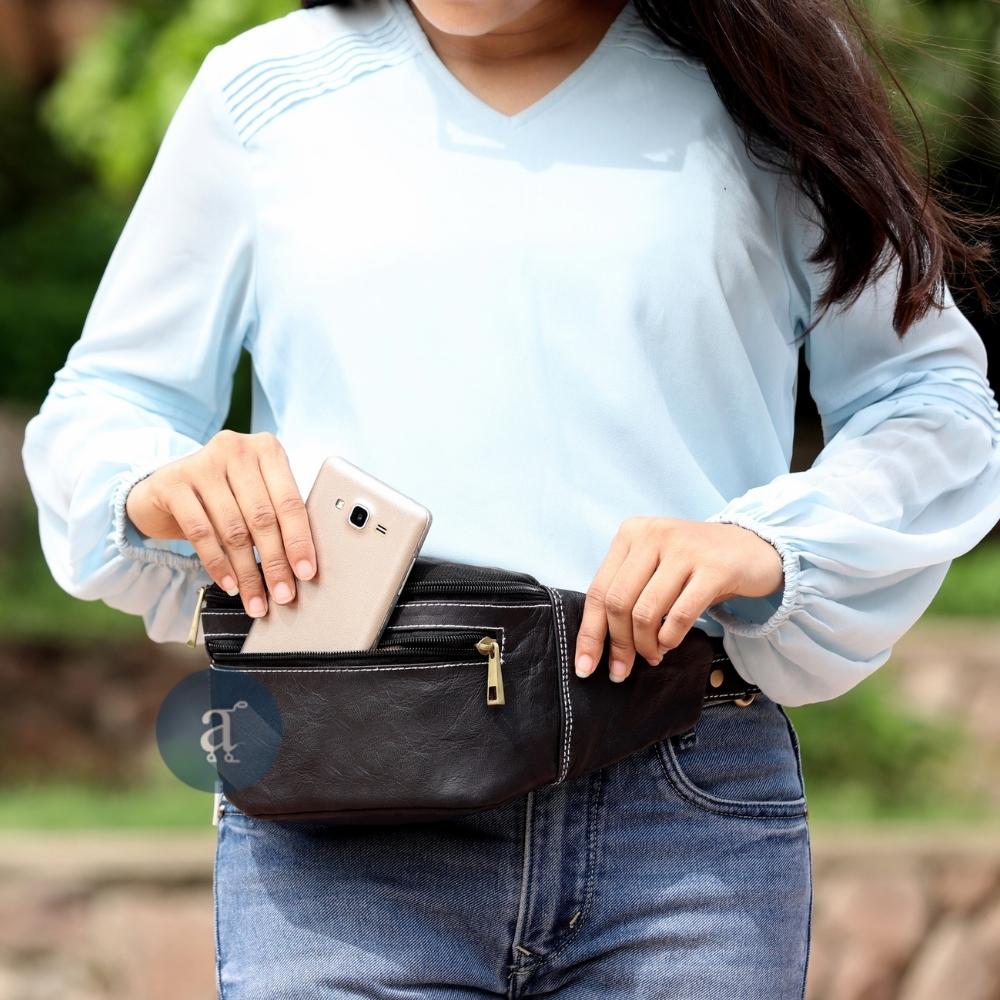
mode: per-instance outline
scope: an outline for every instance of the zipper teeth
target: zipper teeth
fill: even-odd
[[[212,645],[216,648],[212,652],[213,656],[237,658],[241,660],[253,658],[269,659],[280,658],[295,658],[318,659],[377,657],[426,652],[428,648],[471,647],[478,657],[482,656],[474,648],[474,644],[485,634],[490,634],[491,630],[487,625],[479,628],[465,630],[461,632],[451,632],[447,635],[429,635],[426,641],[414,642],[392,642],[374,649],[339,651],[277,651],[241,653],[238,648],[227,649],[223,647],[229,640],[213,640]],[[476,661],[470,657],[470,662]]]
[[[545,592],[543,587],[539,584],[533,584],[526,581],[474,581],[470,580],[448,581],[423,580],[413,582],[408,588],[404,586],[404,594],[407,589],[414,591],[443,589],[452,591],[473,592],[487,591],[493,593],[520,593],[541,594]]]
[[[422,580],[405,584],[399,599],[413,593],[441,591],[455,593],[521,594],[543,597],[546,593],[544,586],[523,581],[514,581]],[[242,606],[240,595],[230,596],[213,584],[206,589],[205,600],[206,606],[214,604],[238,606]]]

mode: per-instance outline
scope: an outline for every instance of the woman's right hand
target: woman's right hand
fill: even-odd
[[[285,605],[295,597],[295,579],[308,580],[316,573],[316,556],[306,509],[290,468],[284,448],[272,433],[243,434],[223,429],[196,453],[166,464],[133,486],[126,500],[126,514],[139,531],[153,539],[186,539],[192,544],[211,578],[232,596],[239,591],[247,614],[259,618],[267,613],[267,596],[252,547],[256,545],[268,590],[277,602]]]

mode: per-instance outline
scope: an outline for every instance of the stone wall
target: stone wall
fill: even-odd
[[[213,838],[202,834],[155,835],[97,833],[82,835],[16,834],[0,835],[0,996],[6,1000],[208,1000],[214,996],[213,917],[211,886]]]
[[[8,1000],[137,1000],[210,1000],[215,996],[211,890],[212,836],[204,834],[3,835],[0,839],[0,996]],[[849,835],[826,832],[814,834],[815,902],[809,1000],[1000,1000],[1000,837],[965,833]]]
[[[814,851],[814,915],[809,1000],[1000,1000],[1000,833],[921,833],[908,836],[817,836]]]

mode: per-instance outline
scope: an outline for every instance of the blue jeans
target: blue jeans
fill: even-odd
[[[706,707],[693,735],[668,739],[599,772],[542,788],[500,807],[466,817],[423,824],[357,827],[251,819],[224,801],[217,849],[215,883],[219,990],[223,1000],[341,998],[411,1000],[554,996],[568,1000],[802,1000],[810,929],[811,877],[808,829],[796,735],[782,708],[760,694],[748,708],[726,703]]]

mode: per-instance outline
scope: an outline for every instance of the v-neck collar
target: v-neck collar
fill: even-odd
[[[596,45],[582,62],[556,85],[527,107],[512,115],[505,114],[483,100],[466,87],[452,72],[436,52],[407,0],[387,0],[388,7],[410,35],[424,61],[441,80],[449,92],[484,118],[504,128],[515,129],[540,115],[554,105],[595,70],[606,54],[619,34],[632,20],[635,10],[632,0],[627,0]]]

